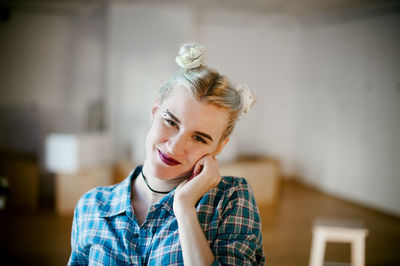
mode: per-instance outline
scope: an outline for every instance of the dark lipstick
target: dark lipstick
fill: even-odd
[[[174,166],[182,163],[180,163],[180,162],[170,157],[166,154],[159,150],[158,149],[159,156],[162,161],[166,164],[170,166]]]

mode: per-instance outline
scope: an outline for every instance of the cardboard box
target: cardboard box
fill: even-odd
[[[112,145],[112,138],[110,134],[105,133],[71,134],[66,134],[55,133],[49,134],[46,138],[45,147],[45,166],[50,172],[57,173],[75,174],[82,170],[89,169],[102,165],[111,163],[113,154]]]
[[[122,182],[125,178],[127,178],[131,171],[135,169],[135,167],[139,165],[129,160],[125,160],[118,162],[114,167],[114,178],[113,182],[116,183],[114,184]]]
[[[219,168],[222,176],[231,176],[244,177],[249,183],[254,193],[255,198],[258,205],[271,204],[277,200],[279,192],[280,170],[278,161],[266,158],[264,159],[248,159],[235,162],[220,164]]]
[[[112,167],[106,166],[98,167],[81,171],[76,174],[56,174],[55,187],[55,202],[56,212],[61,215],[72,215],[75,207],[78,201],[83,194],[93,188],[100,186],[107,186],[113,184],[113,174]]]

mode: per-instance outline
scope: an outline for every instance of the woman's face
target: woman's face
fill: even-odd
[[[220,139],[225,129],[228,122],[228,112],[212,105],[201,103],[183,89],[178,85],[165,100],[160,104],[156,103],[152,110],[152,114],[153,122],[146,139],[146,159],[144,165],[145,174],[152,175],[164,180],[182,177],[190,176],[196,162],[204,156],[209,155],[216,156],[227,142],[228,138],[220,143]]]

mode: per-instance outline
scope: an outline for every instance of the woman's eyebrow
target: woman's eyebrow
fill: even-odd
[[[204,137],[210,140],[211,141],[213,141],[212,137],[209,135],[205,133],[197,131],[195,131],[195,133]]]
[[[166,113],[173,119],[177,122],[180,123],[180,120],[167,109],[165,112]]]

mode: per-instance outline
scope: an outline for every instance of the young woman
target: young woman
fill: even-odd
[[[216,71],[205,66],[205,48],[197,44],[191,43],[182,46],[176,60],[181,69],[160,90],[160,94],[151,111],[151,126],[146,139],[146,158],[143,166],[139,166],[121,183],[113,186],[96,188],[85,194],[76,206],[72,230],[71,244],[72,250],[68,265],[88,264],[95,265],[212,265],[258,265],[266,263],[262,247],[261,224],[258,210],[251,190],[245,179],[234,177],[221,177],[215,157],[227,143],[236,121],[241,113],[247,112],[254,102],[254,98],[248,89],[242,86],[233,87],[225,76],[221,76]]]

